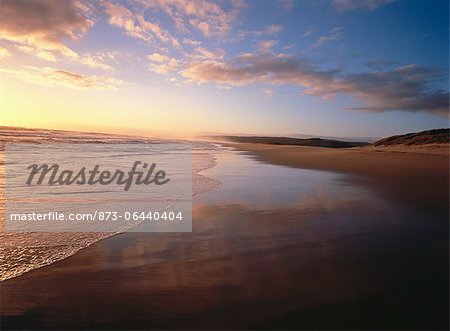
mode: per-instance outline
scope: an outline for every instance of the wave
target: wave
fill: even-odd
[[[52,130],[18,129],[0,127],[0,256],[0,282],[19,276],[25,273],[45,266],[72,256],[81,250],[99,241],[120,233],[63,233],[32,232],[24,233],[9,233],[4,230],[5,214],[5,198],[4,143],[36,143],[43,144],[64,143],[80,143],[131,144],[136,143],[159,144],[167,144],[181,141],[180,140],[167,140],[93,133],[84,133]],[[194,141],[182,141],[192,145],[192,195],[198,194],[218,189],[223,186],[220,181],[200,174],[204,170],[214,167],[217,163],[213,153],[219,147],[209,143]]]

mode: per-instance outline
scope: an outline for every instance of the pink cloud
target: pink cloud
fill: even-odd
[[[0,34],[1,38],[12,42],[18,45],[27,46],[28,50],[49,58],[53,57],[57,54],[69,57],[75,58],[79,55],[63,43],[65,39],[76,40],[83,36],[94,23],[88,16],[89,7],[73,0],[62,1],[46,0],[35,0],[31,1],[23,0],[3,0],[1,4]]]

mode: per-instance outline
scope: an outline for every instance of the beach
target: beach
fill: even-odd
[[[366,183],[391,199],[412,207],[418,207],[429,212],[444,215],[448,212],[449,190],[449,144],[442,144],[410,146],[401,145],[385,147],[367,146],[344,149],[296,146],[287,146],[249,143],[239,144],[228,143],[227,145],[249,153],[260,160],[274,164],[309,169],[332,171],[353,175],[353,180],[361,181]]]
[[[441,152],[427,154],[390,152],[365,149],[337,150],[316,148],[229,144],[214,151],[217,165],[199,173],[224,183],[222,188],[193,196],[193,233],[124,233],[100,241],[63,260],[1,283],[1,305],[2,327],[9,329],[274,329],[418,329],[425,328],[444,329],[448,324],[448,200],[444,202],[449,155]],[[416,194],[406,194],[413,189]]]
[[[351,0],[310,1],[290,0],[257,1],[241,0],[0,0],[0,263],[0,330],[449,330],[450,129],[449,124],[449,1]]]

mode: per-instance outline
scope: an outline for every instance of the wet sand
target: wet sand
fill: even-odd
[[[176,235],[164,236],[149,234],[124,234],[98,243],[70,258],[2,283],[2,329],[274,329],[362,329],[440,329],[449,322],[444,318],[448,312],[446,285],[449,279],[443,270],[446,260],[445,254],[436,255],[436,251],[446,250],[440,242],[431,243],[440,236],[432,230],[425,238],[419,233],[407,234],[400,228],[387,231],[375,230],[342,237],[327,236],[320,238],[313,234],[306,240],[297,242],[286,235],[292,229],[285,225],[295,220],[295,212],[286,210],[266,214],[240,210],[234,206],[210,207],[202,206],[200,213],[207,215],[226,215],[220,219],[229,224],[222,230],[239,232],[238,224],[243,221],[248,226],[263,227],[259,234],[266,247],[248,240],[245,236],[229,235],[208,238],[207,231],[201,231],[202,238]],[[201,219],[196,220],[215,227],[219,221],[212,216]],[[273,225],[273,219],[283,220],[285,229]]]
[[[370,184],[354,176],[335,177],[324,173],[307,172],[296,179],[294,169],[267,165],[259,161],[245,162],[223,168],[236,176],[233,183],[224,179],[224,189],[195,196],[193,212],[193,232],[183,234],[125,233],[97,243],[67,259],[1,283],[1,312],[3,329],[360,329],[446,329],[448,325],[448,232],[447,214],[429,214],[429,208],[417,209],[406,200],[401,200],[402,207],[389,195],[377,190],[373,193],[364,187]],[[279,157],[270,162],[281,163],[286,161],[281,150],[275,153],[251,151],[260,158]],[[298,192],[292,189],[315,183],[322,178],[324,182],[312,191]],[[241,161],[220,159],[218,164],[234,164]],[[440,169],[442,162],[437,160],[432,169]],[[255,195],[265,187],[268,195]],[[328,188],[331,180],[339,190]],[[269,179],[272,174],[279,174],[280,179]],[[350,196],[341,197],[349,188]],[[387,164],[380,172],[388,173]],[[305,180],[314,176],[310,183]],[[256,180],[262,181],[257,188]]]
[[[260,160],[274,164],[300,168],[333,171],[353,175],[353,179],[363,183],[377,190],[383,195],[392,200],[410,207],[416,207],[438,216],[444,215],[443,219],[448,221],[449,198],[449,145],[396,146],[388,147],[360,147],[344,149],[313,147],[272,145],[262,144],[238,144],[228,143],[227,145],[242,151],[246,151]]]

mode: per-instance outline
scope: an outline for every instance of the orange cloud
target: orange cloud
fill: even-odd
[[[87,89],[115,89],[120,86],[125,85],[123,81],[109,77],[92,75],[86,75],[56,68],[47,67],[39,68],[30,66],[26,66],[19,69],[14,68],[1,68],[0,72],[9,76],[17,78],[24,81],[50,86],[60,86],[72,88]]]

